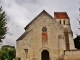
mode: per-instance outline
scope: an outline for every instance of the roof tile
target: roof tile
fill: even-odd
[[[58,19],[65,18],[69,18],[66,12],[54,12],[54,18],[57,18],[55,19],[60,18]]]

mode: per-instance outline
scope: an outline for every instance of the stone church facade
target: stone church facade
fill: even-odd
[[[80,51],[75,48],[73,38],[73,33],[70,26],[70,19],[67,14],[66,12],[54,12],[54,18],[50,15],[44,10],[41,13],[33,19],[25,28],[25,32],[16,40],[16,59],[19,60],[80,60]]]

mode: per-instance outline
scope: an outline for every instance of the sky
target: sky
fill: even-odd
[[[0,0],[0,7],[1,5],[6,14],[7,24],[6,26],[8,27],[8,31],[7,32],[6,37],[3,41],[4,46],[5,45],[9,45],[16,46],[16,41],[25,31],[24,29],[26,25],[28,25],[41,11],[46,10],[50,15],[54,17],[54,12],[67,12],[68,15],[70,19],[71,29],[72,29],[74,38],[76,37],[76,34],[80,34],[80,32],[78,28],[80,27],[79,24],[78,20],[77,19],[77,18],[80,19],[79,14],[80,14],[79,10],[80,6],[79,2],[80,4],[80,1],[78,0]]]

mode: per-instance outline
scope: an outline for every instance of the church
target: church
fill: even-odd
[[[40,13],[40,14],[33,19],[25,28],[25,32],[16,40],[16,59],[19,60],[80,60],[80,50],[76,49],[74,43],[73,37],[73,33],[71,29],[70,23],[70,19],[67,13],[65,12],[54,12],[54,17],[53,17],[48,13],[44,10]]]

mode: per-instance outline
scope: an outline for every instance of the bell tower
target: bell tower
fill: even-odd
[[[63,24],[64,30],[65,42],[66,49],[65,47],[66,50],[75,49],[74,44],[73,37],[73,33],[71,29],[70,23],[70,19],[67,14],[66,12],[54,12],[54,17],[62,26]]]

